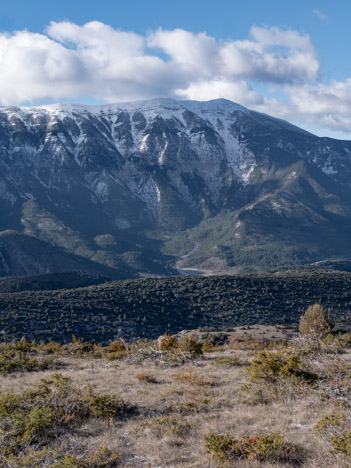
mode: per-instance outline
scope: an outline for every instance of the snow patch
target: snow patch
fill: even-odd
[[[97,196],[103,203],[107,201],[108,200],[109,192],[109,188],[108,184],[100,179],[101,180],[97,180],[95,184],[93,184],[93,186],[94,192]]]
[[[147,139],[148,141],[149,134],[147,134],[142,137],[139,149],[140,152],[144,152],[148,150]]]
[[[159,164],[162,165],[164,164],[164,156],[166,151],[168,147],[168,142],[167,140],[162,150],[158,159]]]
[[[333,168],[333,166],[327,163],[320,169],[327,175],[334,175],[338,173],[338,171]]]

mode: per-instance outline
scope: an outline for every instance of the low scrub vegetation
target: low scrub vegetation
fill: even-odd
[[[73,334],[87,341],[106,344],[115,339],[119,329],[125,338],[155,338],[164,333],[174,334],[184,329],[211,327],[217,328],[260,324],[297,323],[301,314],[310,306],[320,300],[325,309],[335,311],[339,320],[350,320],[351,296],[351,273],[313,271],[273,274],[242,274],[233,276],[148,278],[113,282],[82,288],[51,291],[26,291],[11,293],[0,293],[0,328],[7,340],[20,339],[23,335],[29,340],[70,342]],[[262,340],[250,343],[237,341],[234,346],[257,346],[260,350],[268,345]],[[224,340],[211,344],[215,347],[224,344]]]
[[[1,425],[0,448],[0,455],[2,459],[2,466],[16,465],[17,461],[22,458],[28,460],[27,467],[32,458],[37,464],[40,459],[46,458],[54,453],[48,447],[52,441],[60,437],[68,431],[81,425],[86,421],[95,418],[122,418],[132,413],[134,409],[123,400],[107,394],[94,394],[89,385],[83,389],[73,383],[71,379],[60,374],[54,374],[50,378],[40,380],[36,386],[17,394],[13,390],[0,394],[0,419]],[[75,466],[66,463],[73,463],[75,457],[66,456],[56,450],[56,458],[62,458],[65,464],[62,466]]]
[[[24,340],[0,343],[1,378],[0,383],[0,468],[26,468],[44,466],[53,468],[172,467],[176,468],[205,467],[276,467],[299,466],[309,468],[351,465],[351,412],[351,334],[315,333],[311,323],[319,330],[321,324],[311,321],[308,333],[302,332],[294,338],[277,337],[279,329],[263,336],[261,327],[242,327],[238,330],[193,330],[174,335],[166,333],[157,340],[134,340],[128,342],[121,338],[104,345],[76,339],[64,344],[54,342],[40,343]],[[34,366],[26,365],[31,360],[38,363]]]
[[[237,461],[245,459],[250,460],[283,462],[288,460],[296,464],[302,457],[302,449],[299,454],[297,448],[286,442],[284,438],[278,433],[261,434],[250,436],[244,435],[237,438],[231,434],[217,435],[212,433],[205,437],[205,446],[206,450],[213,458],[217,462],[217,466],[229,465],[230,466],[236,466]]]

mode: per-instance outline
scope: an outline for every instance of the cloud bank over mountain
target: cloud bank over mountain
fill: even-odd
[[[328,84],[321,83],[319,58],[310,37],[297,31],[275,27],[252,27],[248,38],[240,40],[219,40],[204,33],[195,33],[181,29],[168,30],[158,29],[142,35],[129,31],[122,31],[97,21],[90,22],[81,26],[68,21],[50,23],[43,35],[25,30],[0,34],[0,104],[5,105],[39,103],[66,99],[77,100],[87,96],[103,102],[128,101],[160,96],[188,99],[206,100],[224,97],[254,109],[288,119],[300,119],[307,123],[351,133],[351,78],[342,82],[333,80]]]

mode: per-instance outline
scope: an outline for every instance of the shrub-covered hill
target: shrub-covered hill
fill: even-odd
[[[115,338],[119,332],[125,337],[154,338],[168,330],[171,334],[186,329],[212,326],[225,327],[262,323],[267,324],[280,324],[297,322],[301,313],[308,305],[321,302],[337,320],[348,320],[351,316],[351,273],[341,272],[295,272],[276,274],[251,274],[230,276],[149,278],[136,280],[118,281],[72,290],[42,291],[25,291],[18,293],[0,293],[0,328],[7,339],[26,337],[27,339],[64,341],[71,340],[72,334],[89,341],[106,342]]]
[[[38,275],[32,275],[0,278],[0,293],[12,292],[48,290],[67,289],[80,288],[103,283],[112,280],[109,278],[95,275],[95,276],[79,271],[49,273]]]

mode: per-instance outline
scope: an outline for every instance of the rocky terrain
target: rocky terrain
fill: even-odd
[[[213,273],[289,268],[322,261],[347,262],[351,257],[351,142],[317,137],[284,121],[255,112],[223,99],[205,102],[157,99],[147,101],[99,106],[63,104],[40,107],[16,107],[0,108],[0,231],[13,231],[0,237],[0,275],[39,274],[46,272],[82,270],[116,278],[176,274],[176,268],[201,270]],[[38,249],[47,249],[46,259],[39,255],[32,262],[27,255],[32,251],[33,237]],[[11,259],[6,249],[11,236]],[[20,254],[27,241],[26,255]]]

